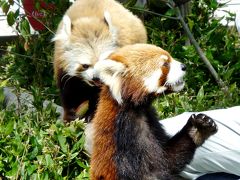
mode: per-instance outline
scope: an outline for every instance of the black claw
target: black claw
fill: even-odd
[[[195,113],[194,115],[193,113],[191,116],[192,119],[195,119],[196,117]]]

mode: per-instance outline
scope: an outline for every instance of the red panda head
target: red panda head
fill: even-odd
[[[96,63],[94,67],[94,76],[100,79],[104,84],[108,86],[111,92],[113,98],[121,105],[124,101],[132,102],[136,104],[140,103],[151,95],[156,96],[161,94],[167,91],[174,92],[182,90],[184,86],[183,78],[185,74],[186,66],[175,60],[174,60],[168,52],[160,48],[153,45],[143,44],[136,44],[123,47],[110,55],[108,59],[102,60]]]
[[[104,59],[115,50],[116,46],[116,39],[117,33],[115,28],[112,24],[110,15],[106,10],[102,16],[102,18],[93,16],[89,17],[80,17],[76,20],[72,21],[68,15],[64,16],[62,21],[59,26],[58,31],[53,39],[55,42],[55,55],[62,61],[57,62],[66,73],[71,76],[76,76],[80,77],[89,84],[91,85],[90,80],[92,79],[92,75],[93,65],[99,60]]]

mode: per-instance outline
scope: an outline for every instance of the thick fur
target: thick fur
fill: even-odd
[[[165,92],[180,91],[183,87],[182,77],[186,68],[182,65],[177,63],[170,55],[170,54],[162,49],[151,45],[139,44],[122,48],[111,55],[108,60],[104,60],[95,65],[96,76],[105,84],[102,88],[96,113],[93,119],[93,146],[91,160],[90,176],[92,180],[102,179],[107,180],[124,180],[128,179],[135,180],[176,179],[177,176],[192,159],[196,148],[202,144],[209,136],[215,133],[217,129],[216,125],[212,119],[203,114],[191,116],[187,123],[180,132],[171,138],[167,135],[158,120],[157,114],[151,105],[153,100],[158,96]],[[175,72],[175,76],[172,75],[172,68]],[[152,83],[149,83],[149,78]]]
[[[107,57],[112,52],[119,47],[136,43],[146,43],[147,39],[146,31],[140,19],[139,19],[115,0],[76,0],[73,4],[67,11],[59,25],[56,35],[53,40],[55,41],[54,66],[55,78],[57,79],[64,109],[64,120],[70,121],[76,118],[75,114],[78,106],[88,99],[89,101],[89,109],[87,113],[88,118],[92,115],[95,110],[99,89],[92,86],[94,86],[90,81],[92,77],[91,73],[91,69],[96,62]]]

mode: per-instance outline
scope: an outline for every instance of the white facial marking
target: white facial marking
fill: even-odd
[[[185,71],[182,70],[181,63],[173,59],[172,60],[170,64],[170,68],[165,85],[170,86],[171,86],[172,90],[177,92],[178,91],[182,90],[184,86],[183,77],[185,75]]]
[[[159,88],[159,80],[162,74],[162,71],[161,70],[157,70],[148,77],[146,78],[144,78],[144,84],[147,89],[150,93],[155,92],[157,92]]]
[[[160,94],[167,90],[167,87],[161,86],[163,87],[159,87],[156,92],[159,94]]]
[[[178,80],[184,76],[185,72],[183,71],[182,71],[181,67],[181,63],[175,60],[172,60],[171,64],[170,62],[170,70],[167,77],[167,82],[171,84],[173,84],[178,81]]]
[[[71,35],[71,18],[70,20],[69,16],[65,15],[63,18],[62,23],[63,24],[62,28],[59,33],[55,35],[55,36],[52,40],[52,41],[61,40],[68,40],[70,35]]]
[[[59,40],[64,41],[61,48],[64,50],[63,57],[66,63],[66,69],[67,73],[71,76],[79,76],[79,73],[81,73],[82,76],[86,82],[90,81],[93,75],[92,74],[92,70],[87,71],[87,70],[82,71],[82,72],[78,72],[79,71],[79,67],[84,64],[89,65],[94,65],[97,61],[106,59],[116,48],[116,43],[114,38],[116,38],[117,32],[114,26],[112,25],[110,13],[107,11],[104,12],[104,17],[106,20],[108,24],[110,33],[111,33],[112,37],[110,36],[104,39],[96,39],[90,43],[92,43],[92,46],[90,46],[86,45],[85,41],[80,38],[77,42],[70,42],[71,30],[71,19],[66,14],[63,18],[62,22],[62,26],[58,33],[53,39],[53,41]],[[85,22],[91,21],[91,19],[87,17],[85,18],[81,18],[81,21],[87,21]]]
[[[94,53],[93,50],[86,47],[84,47],[78,46],[80,47],[71,46],[70,50],[65,51],[64,54],[64,59],[66,60],[67,64],[67,70],[68,74],[72,76],[76,76],[78,72],[77,71],[80,65],[86,64],[88,65],[92,65],[96,62],[92,60],[94,58],[92,54]],[[114,51],[115,47],[111,46],[110,47],[106,47],[102,46],[103,47],[97,47],[99,48],[99,52],[102,48],[102,52],[97,60],[100,61],[104,60]]]
[[[66,60],[67,64],[66,68],[69,75],[72,76],[76,76],[78,72],[77,73],[77,69],[79,68],[79,66],[84,64],[91,65],[94,63],[92,62],[91,61],[91,57],[90,52],[84,51],[84,49],[76,48],[72,47],[72,49],[64,52],[64,59]]]
[[[94,72],[93,68],[88,68],[88,69],[82,72],[81,73],[82,78],[83,76],[83,80],[91,86],[93,86],[90,82],[93,78]]]
[[[121,63],[108,59],[100,61],[99,61],[95,64],[94,69],[94,77],[96,77],[100,78],[101,81],[108,86],[111,92],[114,99],[120,104],[122,103],[121,88],[121,72],[122,74],[125,70],[125,66]]]

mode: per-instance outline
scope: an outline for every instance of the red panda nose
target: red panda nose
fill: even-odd
[[[102,84],[100,78],[96,77],[93,77],[92,80],[94,85],[97,86],[101,86]]]
[[[101,80],[97,77],[93,77],[92,80],[95,81],[99,81]]]
[[[181,64],[181,67],[182,71],[186,71],[187,68],[185,64]]]

